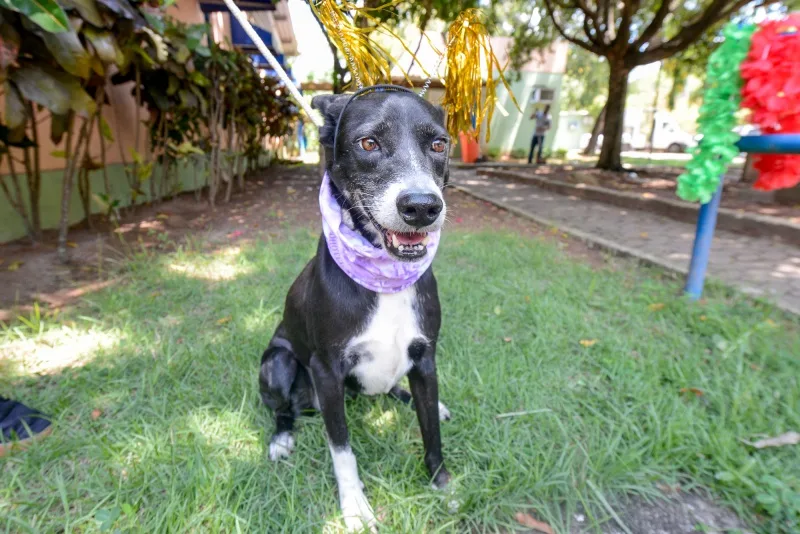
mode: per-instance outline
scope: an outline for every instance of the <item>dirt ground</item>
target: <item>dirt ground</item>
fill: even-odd
[[[119,266],[129,254],[143,248],[167,252],[186,239],[201,239],[212,247],[228,244],[233,240],[256,239],[262,236],[278,237],[300,225],[320,228],[317,196],[320,177],[316,166],[272,166],[246,181],[244,192],[235,192],[230,203],[220,205],[212,212],[205,201],[197,201],[193,193],[183,194],[172,200],[156,205],[137,207],[134,212],[126,215],[118,227],[94,220],[95,230],[89,230],[82,224],[70,229],[69,242],[71,261],[65,265],[56,258],[56,233],[48,231],[41,243],[32,246],[26,239],[0,245],[0,320],[8,321],[28,309],[35,302],[51,307],[62,307],[89,293],[113,283]],[[606,263],[603,254],[552,229],[545,229],[489,204],[452,189],[447,189],[448,227],[479,231],[503,229],[518,232],[525,236],[557,241],[569,254],[595,265]]]
[[[654,167],[646,169],[637,169],[635,175],[600,170],[595,168],[572,165],[540,165],[534,169],[523,171],[546,179],[559,181],[575,185],[582,184],[613,189],[633,193],[651,194],[657,197],[673,200],[681,200],[676,196],[677,178],[683,170],[675,167]],[[753,190],[752,184],[739,182],[732,179],[725,186],[721,202],[722,207],[776,217],[785,218],[794,223],[800,223],[800,206],[785,206],[775,202],[772,193]],[[739,170],[731,170],[730,174],[738,179]]]

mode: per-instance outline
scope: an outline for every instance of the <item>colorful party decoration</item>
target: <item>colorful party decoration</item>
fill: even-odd
[[[725,40],[710,57],[707,69],[706,87],[698,121],[700,132],[703,136],[699,144],[693,151],[693,158],[687,165],[687,171],[678,178],[677,195],[688,201],[699,201],[704,204],[710,201],[729,165],[739,152],[735,144],[740,137],[733,130],[736,125],[735,115],[739,108],[742,82],[738,67],[748,54],[751,38],[756,28],[754,25],[742,25],[731,23],[723,31]]]
[[[764,22],[753,36],[749,53],[741,65],[740,70],[744,85],[742,89],[742,106],[751,110],[750,122],[759,126],[762,134],[777,134],[800,133],[800,35],[797,30],[800,25],[800,13],[795,13],[782,20]],[[759,177],[752,187],[766,191],[792,187],[800,183],[800,155],[754,155],[754,166],[759,172]]]
[[[440,63],[446,60],[446,71],[443,81],[446,90],[441,104],[447,111],[447,128],[454,142],[459,138],[458,133],[463,132],[477,140],[482,124],[486,123],[486,141],[490,135],[489,126],[497,100],[496,89],[498,83],[503,83],[515,106],[520,108],[503,73],[503,68],[492,50],[490,33],[485,24],[485,16],[480,9],[469,8],[462,11],[449,27],[446,38],[446,51],[439,51]],[[309,2],[316,16],[333,42],[345,55],[357,89],[367,86],[383,83],[391,83],[391,65],[399,66],[398,62],[370,36],[371,27],[360,27],[356,22],[356,17],[362,17],[377,28],[389,33],[409,54],[414,55],[401,38],[380,22],[376,12],[387,7],[397,4],[399,0],[392,0],[371,9],[350,0],[320,0]],[[438,63],[426,82],[420,96],[424,95],[434,77],[438,76]],[[484,85],[482,65],[486,70],[488,79]],[[409,83],[408,73],[402,72]],[[419,61],[414,61],[424,70]]]

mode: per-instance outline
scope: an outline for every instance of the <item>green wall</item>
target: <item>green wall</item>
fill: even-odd
[[[558,73],[521,72],[518,81],[514,73],[509,73],[507,79],[514,95],[522,110],[521,114],[517,109],[504,86],[500,83],[496,88],[498,103],[508,112],[508,116],[504,116],[499,109],[495,108],[491,124],[491,139],[485,148],[497,150],[501,153],[507,153],[517,149],[528,151],[534,130],[534,121],[529,118],[534,109],[534,104],[529,103],[534,86],[543,86],[553,89],[555,93],[550,112],[553,120],[552,125],[545,138],[545,149],[549,150],[552,146],[557,129],[560,106],[560,92],[563,75]],[[542,103],[535,106],[541,107]]]
[[[42,180],[40,205],[42,229],[52,229],[58,227],[61,211],[62,185],[63,170],[42,172]],[[4,194],[0,190],[0,244],[26,236],[25,229],[19,216],[10,204]],[[203,162],[195,166],[188,164],[178,164],[177,172],[172,179],[177,180],[181,191],[192,191],[204,185],[206,178],[206,166]],[[125,206],[130,204],[130,193],[123,164],[114,164],[107,167],[112,192],[111,197],[119,200]],[[78,223],[84,218],[76,178],[73,183],[70,210],[70,224]],[[93,193],[104,193],[103,171],[90,172],[91,189]],[[27,200],[28,193],[24,175],[20,175],[20,184],[23,190],[23,197]],[[97,213],[102,211],[100,206],[92,199],[92,212]],[[156,166],[152,175],[160,179],[161,169]],[[145,203],[150,199],[142,196],[137,203]],[[269,164],[269,156],[259,163],[265,165]],[[149,193],[149,183],[145,182],[143,190]]]

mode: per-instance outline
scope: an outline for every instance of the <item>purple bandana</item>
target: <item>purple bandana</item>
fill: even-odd
[[[329,175],[325,173],[320,190],[319,201],[322,217],[323,231],[329,251],[337,264],[347,275],[361,286],[378,293],[397,293],[411,286],[424,274],[431,264],[438,247],[440,231],[427,233],[430,238],[425,256],[416,262],[406,262],[395,259],[384,248],[376,248],[359,233],[343,223],[340,206],[331,192]]]

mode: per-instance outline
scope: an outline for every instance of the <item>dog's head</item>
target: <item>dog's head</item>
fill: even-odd
[[[444,222],[446,210],[442,190],[448,178],[450,142],[444,123],[444,112],[413,93],[387,91],[362,94],[351,100],[351,95],[324,95],[313,98],[312,107],[320,111],[325,121],[320,130],[320,140],[326,151],[327,170],[340,199],[345,223],[362,233],[373,245],[383,247],[392,256],[405,261],[416,261],[427,254],[428,233],[439,230]]]

